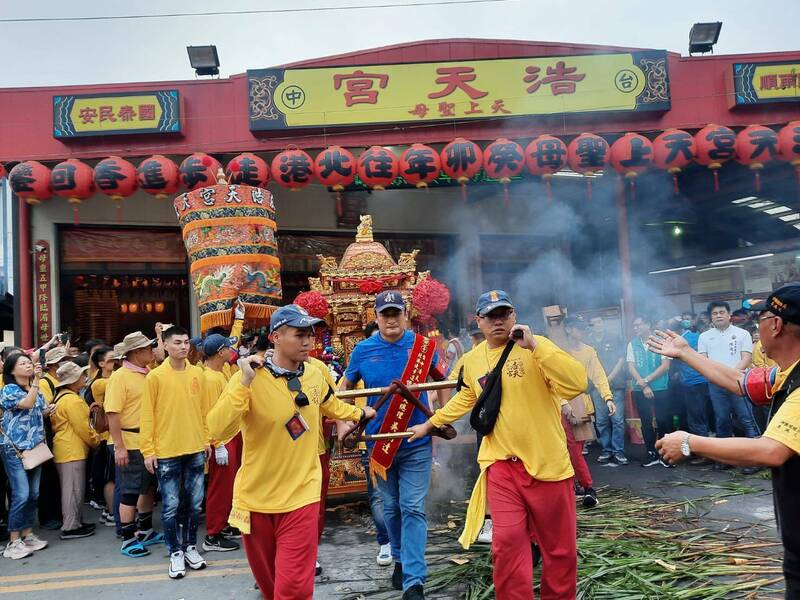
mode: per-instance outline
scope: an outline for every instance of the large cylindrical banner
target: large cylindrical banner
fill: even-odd
[[[204,332],[215,326],[230,327],[233,320],[233,306],[237,298],[244,303],[247,321],[267,321],[281,300],[280,263],[277,252],[275,210],[272,195],[268,190],[244,185],[219,184],[198,189],[176,196],[174,206],[182,228],[183,238],[191,263],[190,272],[201,315],[200,329]]]

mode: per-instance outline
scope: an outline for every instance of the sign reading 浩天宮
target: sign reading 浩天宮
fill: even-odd
[[[785,102],[796,101],[800,99],[800,62],[787,62],[750,63],[733,63],[733,70],[734,106],[779,102]]]
[[[182,128],[182,111],[180,95],[177,90],[160,90],[141,92],[124,92],[116,94],[92,95],[62,95],[53,97],[53,110],[54,120],[53,135],[57,138],[69,138],[108,135],[153,133],[180,133]]]
[[[421,63],[320,68],[248,70],[250,128],[255,131],[302,127],[342,126],[361,124],[473,119],[583,112],[666,110],[671,108],[666,53],[661,50],[635,53],[481,60],[440,63]]]

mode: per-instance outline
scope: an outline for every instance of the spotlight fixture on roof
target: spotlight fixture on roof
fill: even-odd
[[[713,52],[713,46],[717,43],[723,22],[711,22],[709,23],[695,23],[692,27],[689,34],[689,54]]]
[[[219,68],[220,64],[216,46],[212,45],[206,46],[188,46],[187,49],[191,67],[195,70],[197,76],[211,76],[219,74]]]

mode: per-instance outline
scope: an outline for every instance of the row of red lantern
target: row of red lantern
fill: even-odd
[[[640,134],[627,133],[610,145],[599,135],[584,132],[568,144],[552,135],[540,135],[524,148],[516,142],[503,138],[496,140],[483,149],[474,142],[461,138],[454,139],[439,152],[423,144],[412,144],[399,157],[386,147],[372,145],[356,159],[350,151],[340,146],[331,146],[320,152],[315,159],[301,149],[292,148],[277,154],[270,164],[255,154],[244,152],[227,163],[226,176],[229,183],[264,187],[270,179],[293,191],[312,183],[312,178],[338,192],[355,181],[356,175],[371,189],[381,190],[392,184],[398,176],[418,187],[425,187],[442,173],[464,185],[482,169],[490,177],[506,184],[525,170],[546,180],[568,165],[576,173],[592,176],[609,166],[626,178],[633,178],[652,166],[665,170],[674,176],[693,161],[713,170],[717,182],[717,170],[732,158],[758,172],[769,161],[780,158],[790,162],[800,171],[800,121],[794,121],[777,132],[765,126],[752,125],[737,133],[726,127],[710,123],[693,136],[684,130],[672,129],[663,132],[652,141]],[[50,170],[39,162],[27,161],[14,166],[9,175],[12,190],[32,204],[44,200],[54,193],[76,205],[98,190],[119,201],[139,189],[161,198],[175,194],[181,185],[190,190],[214,184],[221,166],[217,160],[205,153],[193,153],[178,166],[168,158],[158,155],[147,158],[136,167],[126,160],[115,156],[100,161],[94,169],[76,159],[68,159]]]

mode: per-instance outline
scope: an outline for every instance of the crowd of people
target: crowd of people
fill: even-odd
[[[655,323],[645,315],[633,320],[634,337],[626,343],[603,318],[566,317],[542,337],[517,322],[515,304],[503,290],[491,290],[478,299],[468,341],[452,339],[442,357],[432,338],[413,333],[401,295],[390,291],[376,295],[375,322],[369,325],[341,375],[309,355],[315,343],[314,328],[324,323],[294,304],[275,311],[268,332],[242,344],[243,311],[237,306],[232,330],[215,329],[196,339],[180,326],[158,324],[154,338],[135,331],[113,346],[91,339],[80,353],[60,335],[38,350],[3,349],[0,446],[5,482],[0,481],[0,519],[6,519],[9,540],[2,556],[11,559],[27,558],[48,544],[34,533],[34,526],[61,530],[62,541],[91,536],[97,524],[84,521],[85,500],[100,511],[99,523],[117,529],[122,556],[135,558],[148,555],[153,544],[165,544],[169,552],[168,576],[177,580],[207,564],[201,552],[237,550],[241,539],[258,586],[266,598],[312,598],[315,575],[322,571],[316,556],[323,529],[330,449],[327,420],[336,421],[339,437],[364,429],[363,460],[379,549],[376,559],[381,566],[395,565],[390,580],[405,600],[424,599],[427,531],[426,503],[433,460],[431,436],[470,412],[478,435],[480,475],[470,501],[462,545],[491,542],[497,598],[531,599],[532,566],[542,560],[542,597],[574,598],[576,574],[575,494],[589,510],[599,504],[587,458],[586,441],[597,440],[599,465],[617,467],[631,464],[626,454],[626,395],[629,391],[640,421],[645,452],[640,466],[673,468],[675,460],[664,451],[664,444],[676,430],[701,438],[759,437],[767,426],[767,412],[750,404],[739,389],[652,342],[656,331],[668,331],[700,356],[740,374],[752,365],[772,366],[758,338],[761,304],[732,313],[727,302],[712,302],[704,315],[685,314]],[[423,392],[414,394],[429,415],[409,404],[407,386],[450,377],[457,392],[439,388],[435,404]],[[337,399],[335,389],[386,388],[386,394],[352,404]],[[153,509],[160,497],[162,532],[154,528]],[[197,532],[205,511],[206,535],[200,543]],[[714,469],[728,469],[732,460],[713,460]],[[709,456],[699,455],[692,464],[710,464]],[[741,465],[748,472],[770,463]]]

